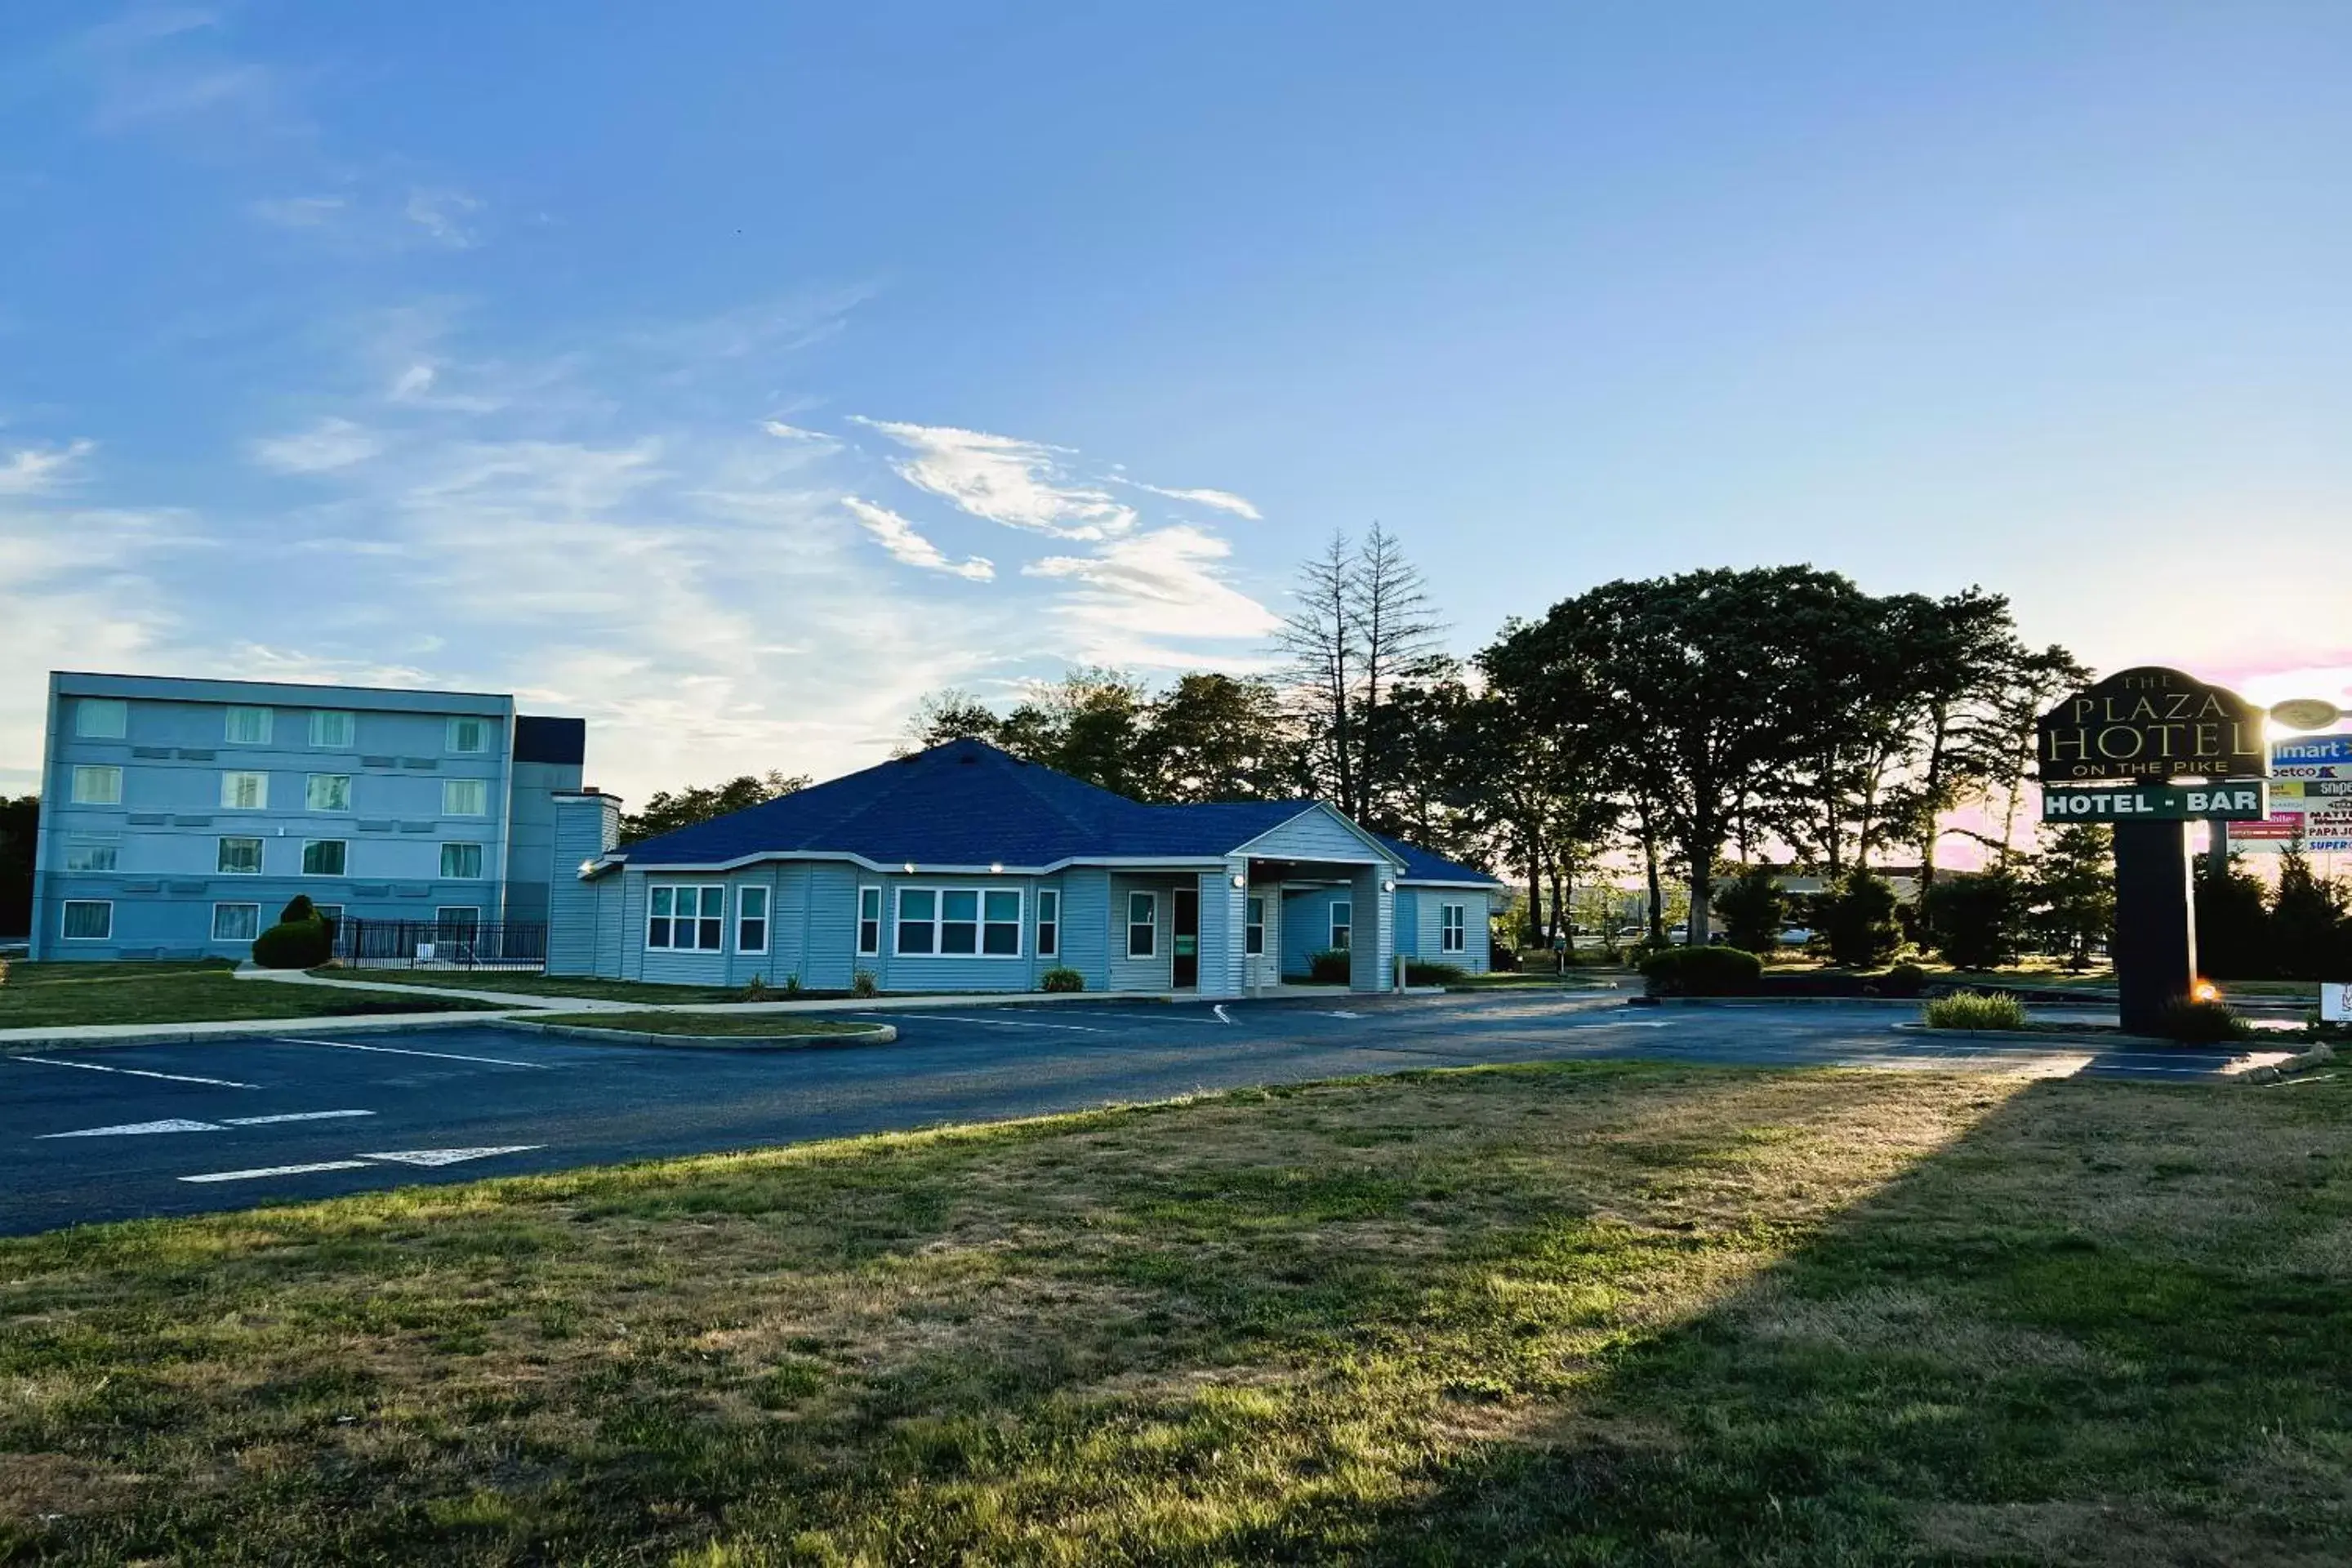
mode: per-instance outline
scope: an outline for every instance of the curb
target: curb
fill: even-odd
[[[1908,1023],[1893,1026],[1896,1030],[1940,1038],[1972,1038],[2065,1044],[2156,1047],[2176,1051],[2195,1048],[2164,1037],[2121,1034],[2069,1034],[2058,1031],[1966,1029],[1933,1028],[1924,1024]]]
[[[487,1011],[455,1016],[415,1017],[393,1015],[379,1017],[296,1017],[209,1021],[214,1026],[166,1026],[130,1033],[95,1037],[72,1036],[21,1037],[0,1039],[0,1056],[67,1049],[79,1050],[169,1044],[201,1044],[212,1040],[238,1039],[286,1030],[327,1034],[407,1033],[478,1026],[499,1021],[504,1015]]]
[[[1719,1007],[1811,1005],[1835,1005],[1875,1007],[1898,1007],[1916,1011],[1922,1005],[1926,997],[1792,995],[1784,997],[1768,996],[1654,997],[1643,995],[1629,999],[1640,1005],[1672,1006],[1715,1006]]]
[[[551,1036],[599,1043],[707,1050],[751,1051],[838,1048],[887,1045],[898,1041],[898,1032],[893,1025],[877,1025],[825,1033],[765,1037],[743,1036],[698,1036],[599,1028],[591,1026],[550,1024],[509,1016],[492,1020],[493,1026],[517,1032]]]

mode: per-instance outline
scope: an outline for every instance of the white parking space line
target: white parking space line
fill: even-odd
[[[341,1160],[182,1176],[175,1179],[184,1183],[202,1184],[239,1181],[324,1172],[371,1168],[367,1162],[360,1160]]]
[[[544,1147],[541,1145],[490,1146],[373,1152],[362,1154],[361,1159],[373,1162],[390,1162],[422,1167],[444,1166],[476,1159],[532,1151]]]
[[[273,1037],[276,1043],[289,1043],[383,1054],[394,1054],[415,1057],[530,1068],[536,1070],[552,1070],[551,1064],[477,1056],[361,1044],[354,1042],[279,1037]]]
[[[36,1141],[56,1139],[147,1135],[178,1132],[222,1131],[220,1123],[184,1119],[167,1119],[140,1123],[123,1124],[41,1135]]]
[[[1217,1020],[1173,1014],[1152,1016],[1108,1013],[1088,1009],[1079,1016],[1094,1018],[1108,1018],[1150,1023],[1168,1023],[1213,1027],[1226,1026]]]
[[[253,1117],[222,1119],[226,1124],[235,1126],[260,1126],[284,1123],[364,1117],[375,1115],[373,1111],[366,1110],[331,1110],[276,1114]]]
[[[254,1089],[260,1086],[237,1081],[72,1061],[20,1055],[9,1057],[5,1059],[37,1064],[218,1087]]]
[[[1116,1031],[1081,1026],[1040,1023],[992,1017],[951,1016],[925,1012],[921,1016],[940,1021],[971,1023],[1003,1027],[1043,1029],[1068,1032],[1111,1033]],[[858,1016],[903,1021],[905,1014],[877,1011],[857,1014]]]

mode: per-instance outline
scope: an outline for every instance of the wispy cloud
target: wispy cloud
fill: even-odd
[[[893,558],[906,564],[978,582],[992,581],[995,574],[992,563],[984,558],[973,556],[956,563],[920,533],[908,520],[888,509],[852,496],[843,498],[843,505]]]
[[[348,210],[350,204],[345,197],[330,195],[306,195],[259,199],[247,204],[247,211],[260,221],[278,227],[300,230],[314,230],[329,226]]]
[[[63,447],[26,447],[0,455],[0,497],[30,495],[49,490],[64,480],[74,465],[94,449],[94,442],[80,438]]]
[[[1262,521],[1262,514],[1258,508],[1245,498],[1226,490],[1202,488],[1189,489],[1161,487],[1121,477],[1114,477],[1113,481],[1164,497],[1208,507],[1252,521]]]
[[[1129,532],[1138,521],[1134,510],[1100,488],[1067,478],[1056,455],[1067,451],[1029,440],[950,426],[932,426],[858,417],[857,422],[881,433],[915,455],[893,461],[892,468],[908,482],[982,519],[1071,540],[1105,540]]]
[[[467,220],[482,207],[480,200],[456,191],[429,191],[419,189],[410,191],[403,210],[404,218],[435,243],[452,249],[470,248],[477,241],[473,234],[466,226]]]
[[[303,431],[256,440],[249,446],[254,460],[266,468],[288,474],[314,474],[330,472],[366,461],[383,450],[379,438],[350,419],[330,416]]]
[[[1265,639],[1279,623],[1271,611],[1223,579],[1218,567],[1232,552],[1228,542],[1192,525],[1177,525],[1109,542],[1087,555],[1048,556],[1023,568],[1024,575],[1079,584],[1061,609],[1086,637],[1085,657],[1104,661],[1176,665],[1201,660],[1200,640]]]

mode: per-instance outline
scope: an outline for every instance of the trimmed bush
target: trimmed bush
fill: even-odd
[[[1700,996],[1751,994],[1757,990],[1762,969],[1761,960],[1754,953],[1726,945],[1692,948],[1672,948],[1653,953],[1640,962],[1647,994],[1654,996]]]
[[[297,893],[280,911],[278,923],[283,924],[316,921],[321,919],[309,895]]]
[[[878,981],[872,972],[860,969],[855,972],[852,978],[851,990],[854,998],[871,998],[878,993]]]
[[[1964,991],[1928,1001],[1923,1009],[1923,1021],[1928,1028],[2022,1031],[2030,1027],[2025,1005],[2012,994]]]
[[[2160,1037],[2183,1044],[2211,1044],[2243,1039],[2252,1033],[2252,1028],[2239,1015],[2220,1001],[2198,1001],[2182,998],[2170,1003],[2162,1010],[2156,1031]]]
[[[331,936],[326,922],[314,917],[309,920],[282,921],[262,931],[252,944],[252,958],[258,966],[270,969],[311,969],[326,964],[332,952]]]
[[[1831,890],[1816,896],[1815,908],[1832,963],[1843,967],[1866,969],[1889,961],[1901,945],[1902,932],[1895,917],[1897,900],[1891,884],[1866,870],[1850,872]]]
[[[1040,979],[1040,987],[1045,993],[1079,993],[1085,990],[1085,980],[1082,973],[1073,968],[1058,966],[1044,972]]]
[[[1466,978],[1467,972],[1459,965],[1442,962],[1430,962],[1409,959],[1406,965],[1406,984],[1410,985],[1439,985],[1455,984]]]
[[[2030,906],[2023,884],[2011,874],[1997,869],[1987,873],[1941,873],[1924,896],[1922,912],[1927,942],[1948,963],[1958,969],[1994,970],[2016,959]]]
[[[1352,959],[1348,950],[1328,949],[1312,953],[1309,962],[1309,978],[1313,983],[1327,984],[1348,984],[1352,980]]]
[[[1517,972],[1521,967],[1521,956],[1517,951],[1496,942],[1490,948],[1489,965],[1493,971],[1500,973]]]
[[[1779,935],[1790,913],[1790,901],[1771,867],[1751,866],[1715,895],[1713,910],[1725,923],[1726,934],[1732,947],[1769,956],[1779,945]]]
[[[1927,981],[1927,972],[1916,963],[1905,963],[1894,966],[1878,981],[1877,988],[1882,995],[1895,997],[1914,997],[1919,994]]]

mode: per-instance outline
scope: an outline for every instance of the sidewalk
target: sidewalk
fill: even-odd
[[[658,1012],[740,1014],[859,1012],[995,1005],[1009,1004],[1079,1004],[1102,1001],[1170,1003],[1180,999],[1177,994],[1163,992],[1004,993],[999,992],[745,1002],[667,1003],[553,995],[324,977],[300,971],[237,970],[235,976],[240,980],[363,990],[373,994],[438,995],[494,1003],[513,1007],[520,1012]]]

